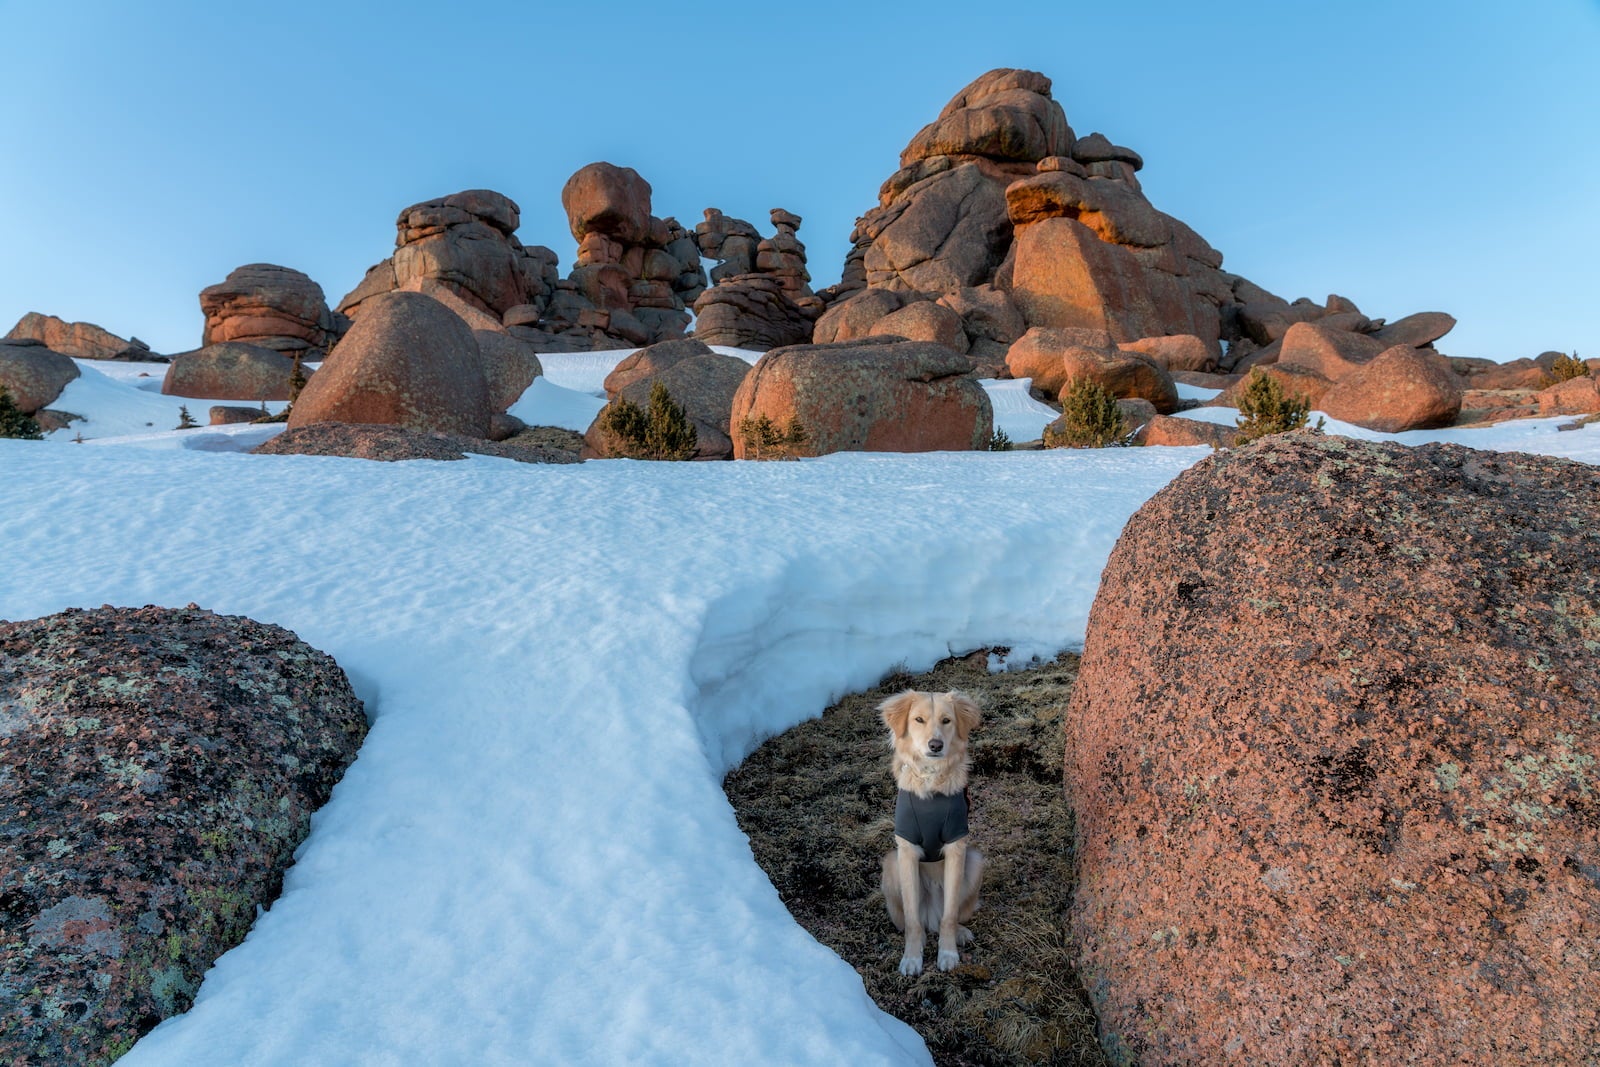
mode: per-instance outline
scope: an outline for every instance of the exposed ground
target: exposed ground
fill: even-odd
[[[770,740],[727,777],[724,785],[754,853],[799,923],[856,968],[873,1000],[922,1034],[938,1065],[1104,1064],[1092,1015],[1074,970],[1065,921],[1072,894],[1072,817],[1062,796],[1063,715],[1079,663],[1070,652],[1036,669],[990,675],[982,652],[942,662],[925,675],[892,674],[871,691],[848,697],[815,719]],[[881,856],[892,848],[895,788],[890,776],[887,735],[875,707],[882,700],[906,688],[936,691],[961,688],[982,706],[985,720],[973,737],[970,827],[975,845],[987,856],[980,910],[969,925],[976,938],[956,970],[943,974],[934,968],[931,947],[922,977],[908,980],[897,972],[902,937],[890,923],[879,887]]]

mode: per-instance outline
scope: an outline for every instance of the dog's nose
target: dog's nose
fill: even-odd
[[[934,753],[942,751],[945,742],[941,739],[935,738],[929,741],[929,750]]]

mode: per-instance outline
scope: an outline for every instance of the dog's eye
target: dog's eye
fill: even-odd
[[[914,720],[919,723],[925,723],[926,721],[924,717],[919,716]]]
[[[952,720],[949,718],[945,718],[941,720],[941,724],[949,725]]]

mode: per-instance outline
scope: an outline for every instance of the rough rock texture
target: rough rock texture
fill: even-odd
[[[423,291],[428,281],[448,289],[468,304],[492,316],[497,325],[503,313],[526,304],[543,309],[557,280],[557,254],[542,246],[525,247],[514,233],[520,223],[520,207],[510,199],[492,190],[469,190],[409,206],[400,212],[396,222],[396,248],[393,256],[370,269],[360,285],[340,302],[339,311],[355,319],[369,298],[392,290]]]
[[[1192,446],[1207,445],[1213,448],[1227,448],[1236,446],[1238,433],[1234,428],[1201,420],[1157,415],[1142,426],[1135,437],[1135,443],[1141,445],[1168,446]]]
[[[1117,1063],[1585,1063],[1600,1046],[1600,633],[1600,470],[1569,461],[1434,445],[1411,448],[1292,433],[1211,457],[1180,476],[1132,517],[1111,556],[1091,615],[1079,682],[1067,714],[1066,788],[1077,815],[1079,886],[1071,921],[1107,1051]]]
[[[928,301],[915,301],[887,315],[874,325],[874,334],[882,336],[897,336],[910,340],[935,342],[965,354],[971,345],[964,328],[961,315],[944,305]]]
[[[394,292],[369,297],[351,329],[312,378],[296,402],[289,418],[290,428],[323,422],[392,424],[423,432],[433,431],[487,438],[493,410],[476,338],[464,322],[436,300],[416,292]]]
[[[897,291],[873,288],[858,291],[832,304],[816,323],[813,335],[814,343],[823,344],[854,340],[871,336],[878,322],[906,304],[907,296]]]
[[[272,264],[249,264],[233,270],[223,282],[204,288],[198,297],[205,320],[201,348],[224,342],[240,342],[287,352],[311,350],[305,357],[314,361],[334,343],[348,325],[344,317],[329,310],[322,288],[303,272]]]
[[[1139,397],[1150,401],[1161,414],[1170,414],[1178,408],[1176,384],[1165,369],[1139,354],[1114,347],[1103,332],[1080,329],[1035,327],[1027,332],[1009,351],[1008,364],[1013,377],[1031,377],[1033,387],[1052,397],[1059,396],[1081,377],[1096,381],[1117,398]]]
[[[599,233],[627,244],[641,244],[648,234],[651,224],[651,186],[632,168],[597,162],[581,168],[568,179],[561,192],[561,200],[573,237],[581,243],[591,233]]]
[[[208,424],[213,426],[250,423],[266,414],[258,407],[235,405],[212,405],[208,412]]]
[[[58,317],[28,311],[6,335],[6,340],[35,340],[50,349],[72,357],[87,359],[137,361],[160,359],[151,352],[146,344],[136,338],[125,340],[94,324],[83,322],[68,322]]]
[[[488,389],[490,408],[496,412],[503,412],[516,403],[532,384],[534,379],[542,375],[542,365],[533,347],[502,331],[490,330],[473,330],[473,337],[477,341],[480,360]]]
[[[1441,357],[1401,344],[1382,352],[1368,363],[1336,381],[1321,398],[1318,406],[1331,417],[1383,432],[1436,428],[1453,424],[1462,406],[1462,386]]]
[[[605,387],[610,400],[622,398],[646,410],[654,383],[661,382],[695,428],[697,445],[694,460],[724,460],[733,458],[734,450],[730,432],[730,418],[734,397],[752,366],[740,357],[718,354],[692,339],[656,345],[629,356],[606,378]],[[597,458],[604,455],[598,416],[585,435],[584,458]],[[694,352],[690,345],[703,350]]]
[[[172,356],[162,383],[162,394],[194,398],[244,400],[285,400],[290,399],[294,357],[277,350],[240,342],[218,342],[200,349]],[[313,369],[302,366],[302,372],[309,381]]]
[[[808,341],[812,337],[813,322],[773,278],[759,274],[747,274],[725,280],[704,291],[694,303],[695,321],[694,337],[705,343],[762,351]]]
[[[1324,397],[1333,385],[1331,381],[1314,371],[1299,365],[1275,363],[1256,367],[1224,388],[1223,393],[1207,403],[1214,406],[1238,407],[1243,394],[1248,390],[1252,378],[1258,374],[1275,380],[1287,397],[1300,397],[1308,402],[1312,410],[1321,410]]]
[[[280,628],[189,608],[105,608],[0,625],[0,1060],[13,1064],[108,1063],[162,1019],[187,1010],[202,976],[216,958],[244,938],[259,906],[270,905],[310,821],[354,756],[367,728],[361,704],[333,660]]]
[[[1208,346],[1197,336],[1180,335],[1145,338],[1119,345],[1122,349],[1140,355],[1168,371],[1189,371],[1206,373],[1215,371],[1218,359]]]
[[[986,448],[993,430],[993,411],[986,393],[970,375],[972,364],[966,357],[940,345],[923,342],[858,342],[796,346],[770,351],[750,370],[733,401],[731,426],[748,417],[766,416],[780,426],[797,416],[808,435],[807,448],[814,456],[840,451],[900,451],[968,450]],[[744,443],[735,436],[734,458],[744,458]]]
[[[7,389],[14,404],[24,414],[31,414],[44,408],[58,398],[67,384],[80,376],[81,372],[71,358],[32,342],[22,343],[0,343],[0,385]]]
[[[1405,317],[1375,330],[1375,339],[1386,347],[1401,344],[1417,347],[1427,346],[1441,338],[1456,325],[1456,318],[1444,312],[1420,312]]]
[[[1352,374],[1390,347],[1368,335],[1332,329],[1321,322],[1304,322],[1291,325],[1281,339],[1276,364],[1283,366],[1297,366],[1314,372],[1331,381],[1338,381]]]
[[[531,443],[511,444],[449,433],[417,431],[398,426],[326,422],[291,427],[255,448],[255,454],[338,456],[384,461],[398,461],[418,459],[450,461],[463,459],[470,453],[534,463],[577,463],[580,456],[574,451]]]
[[[1592,376],[1580,376],[1549,387],[1540,391],[1536,396],[1539,415],[1588,414],[1600,412],[1600,380]]]

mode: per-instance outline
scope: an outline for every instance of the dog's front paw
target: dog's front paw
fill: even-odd
[[[915,977],[921,975],[923,968],[923,961],[920,955],[914,956],[906,953],[902,958],[899,965],[899,972],[902,976]]]
[[[950,971],[960,964],[960,954],[956,949],[942,948],[938,951],[937,966],[940,971]]]

